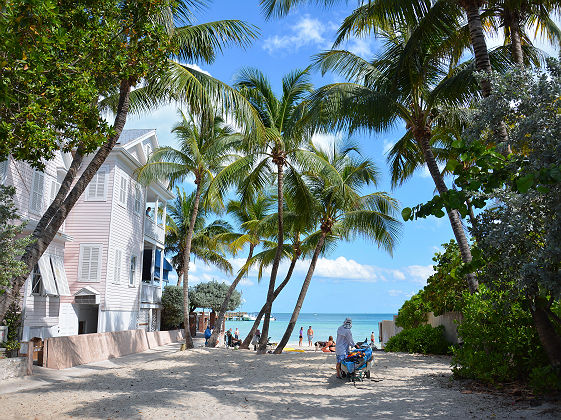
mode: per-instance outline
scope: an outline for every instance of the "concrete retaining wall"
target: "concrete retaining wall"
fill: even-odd
[[[0,359],[0,381],[2,381],[11,378],[25,376],[27,369],[27,357],[15,357],[13,358],[8,358]]]
[[[457,325],[460,324],[463,318],[462,314],[459,312],[447,312],[439,316],[435,317],[433,312],[429,312],[427,315],[427,323],[434,327],[440,326],[440,325],[444,326],[445,332],[444,330],[445,337],[448,341],[454,344],[458,344],[460,341],[457,330]]]
[[[49,338],[45,340],[43,360],[46,368],[62,369],[83,364],[110,359],[130,354],[142,352],[154,347],[179,341],[183,338],[183,331],[164,331],[148,332],[139,329],[115,332],[87,334],[71,336]]]
[[[149,348],[151,349],[160,346],[184,340],[183,330],[173,330],[171,331],[160,331],[146,332],[147,339]]]

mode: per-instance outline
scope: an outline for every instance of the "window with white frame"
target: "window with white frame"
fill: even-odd
[[[137,257],[133,255],[133,256],[130,257],[130,262],[129,281],[129,286],[135,286],[136,275],[137,267]]]
[[[50,190],[49,205],[53,202],[61,186],[61,184],[55,179],[51,179],[50,186]]]
[[[34,295],[41,295],[43,294],[42,283],[41,273],[39,268],[37,264],[36,264],[31,274],[31,294]]]
[[[36,213],[40,214],[43,209],[44,180],[45,177],[43,172],[38,171],[34,171],[32,183],[31,193],[30,200],[30,211]]]
[[[120,282],[121,275],[122,257],[122,252],[119,248],[115,250],[114,272],[114,283],[119,284]]]
[[[134,188],[134,213],[138,215],[141,215],[142,209],[142,191],[140,185],[139,185],[135,183]]]
[[[101,275],[101,268],[102,246],[101,244],[81,244],[80,247],[78,280],[84,282],[99,282]]]
[[[104,169],[100,169],[94,176],[88,185],[86,192],[86,201],[106,201],[107,179],[107,174]]]
[[[125,175],[126,174],[120,174],[118,177],[118,187],[119,195],[118,200],[119,204],[125,207],[126,207],[127,201],[127,179]]]

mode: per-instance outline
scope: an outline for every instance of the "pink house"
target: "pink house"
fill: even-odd
[[[134,171],[145,163],[152,150],[158,147],[155,130],[124,130],[119,142],[90,183],[28,279],[22,292],[23,340],[97,332],[106,332],[142,328],[150,331],[159,330],[161,310],[160,304],[162,284],[166,282],[169,265],[164,259],[164,222],[166,215],[166,204],[173,196],[166,186],[157,182],[144,187],[135,180]],[[44,172],[36,171],[27,164],[11,159],[0,164],[0,182],[16,187],[15,203],[23,219],[27,222],[26,231],[31,232],[42,214],[54,198],[71,162],[71,155],[60,153],[47,163]],[[88,162],[85,158],[83,169]]]

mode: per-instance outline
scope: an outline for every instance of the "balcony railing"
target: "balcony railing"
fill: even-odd
[[[161,296],[162,292],[160,287],[156,285],[152,285],[143,283],[141,290],[141,303],[154,303],[161,304]]]
[[[145,236],[150,238],[163,245],[165,241],[165,232],[163,227],[156,224],[150,217],[145,217]]]

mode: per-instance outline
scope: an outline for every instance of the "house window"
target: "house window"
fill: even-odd
[[[79,281],[86,282],[100,282],[101,266],[102,245],[98,244],[80,244],[79,269]]]
[[[114,283],[119,284],[120,282],[121,275],[122,255],[122,251],[116,248],[115,253],[115,260],[114,265],[115,263],[114,270]]]
[[[119,178],[119,201],[118,201],[122,206],[126,207],[127,195],[127,179],[124,175],[120,175]]]
[[[30,201],[30,211],[40,214],[43,208],[44,180],[44,173],[39,171],[35,171],[33,177],[31,194]]]
[[[41,273],[39,268],[37,264],[36,264],[32,272],[31,277],[31,294],[34,295],[41,295],[43,294]]]
[[[56,180],[51,180],[50,194],[49,201],[49,205],[53,202],[61,186],[61,184]]]
[[[142,193],[141,188],[137,183],[134,188],[134,210],[135,214],[140,215],[141,215],[142,203]]]
[[[86,192],[86,201],[105,201],[106,197],[106,172],[100,169],[94,176],[88,185]]]
[[[137,258],[136,256],[131,256],[130,261],[130,265],[129,282],[129,286],[133,286],[135,285]]]

